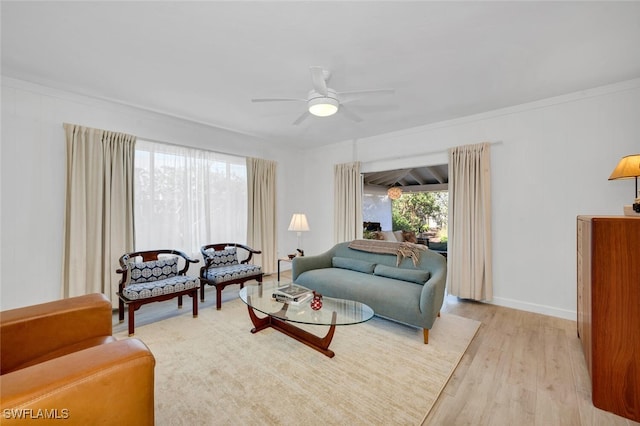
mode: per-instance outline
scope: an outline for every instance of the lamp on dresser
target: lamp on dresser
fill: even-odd
[[[640,195],[638,192],[638,176],[640,176],[640,154],[635,154],[633,155],[628,155],[622,158],[608,179],[613,180],[631,178],[635,178],[635,184],[634,201],[632,205],[624,205],[624,214],[628,216],[640,216]]]

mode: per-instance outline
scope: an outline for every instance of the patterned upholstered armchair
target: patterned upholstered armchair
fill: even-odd
[[[124,322],[124,305],[128,305],[128,328],[130,337],[134,334],[134,312],[144,304],[178,298],[178,308],[182,308],[182,296],[187,295],[192,297],[192,304],[193,318],[197,317],[198,311],[197,293],[200,283],[198,277],[185,275],[191,263],[196,263],[200,260],[190,258],[184,253],[174,250],[155,250],[127,253],[120,257],[119,262],[122,267],[115,272],[122,274],[119,284],[119,321]],[[184,259],[184,266],[178,271],[180,258]]]
[[[216,309],[221,310],[221,295],[222,291],[227,285],[234,284],[239,284],[242,289],[245,282],[254,279],[261,285],[263,277],[262,267],[250,263],[254,254],[260,254],[261,251],[253,249],[244,245],[236,243],[216,243],[201,247],[201,251],[205,263],[200,270],[201,291],[201,301],[205,301],[205,284],[216,287]],[[240,249],[248,256],[240,261],[238,259],[238,249]]]

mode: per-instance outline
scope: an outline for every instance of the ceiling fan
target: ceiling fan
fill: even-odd
[[[306,99],[298,98],[254,98],[251,102],[271,102],[290,101],[307,102],[307,110],[294,121],[292,125],[298,125],[311,115],[322,117],[330,116],[340,111],[348,118],[356,122],[361,122],[362,118],[356,114],[349,108],[345,104],[356,100],[363,96],[369,95],[386,94],[390,94],[394,93],[394,89],[376,89],[339,92],[326,86],[331,76],[330,71],[316,66],[310,67],[313,89],[309,91]]]

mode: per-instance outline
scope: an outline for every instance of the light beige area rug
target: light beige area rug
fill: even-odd
[[[210,308],[201,309],[196,319],[189,313],[136,328],[135,336],[147,344],[156,358],[155,380],[156,425],[391,425],[419,425],[426,416],[450,377],[479,327],[479,322],[448,314],[439,317],[430,333],[429,345],[423,344],[420,330],[375,317],[367,323],[337,327],[331,348],[337,354],[332,359],[273,329],[267,329],[255,334],[249,333],[252,327],[246,307],[240,299],[225,302],[220,311]],[[326,334],[326,327],[304,327],[318,335]],[[115,334],[119,338],[126,338],[126,332]]]

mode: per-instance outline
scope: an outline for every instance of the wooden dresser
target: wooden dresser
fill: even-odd
[[[636,421],[640,421],[640,217],[616,216],[578,216],[577,225],[577,326],[592,383],[592,401],[596,407]]]

